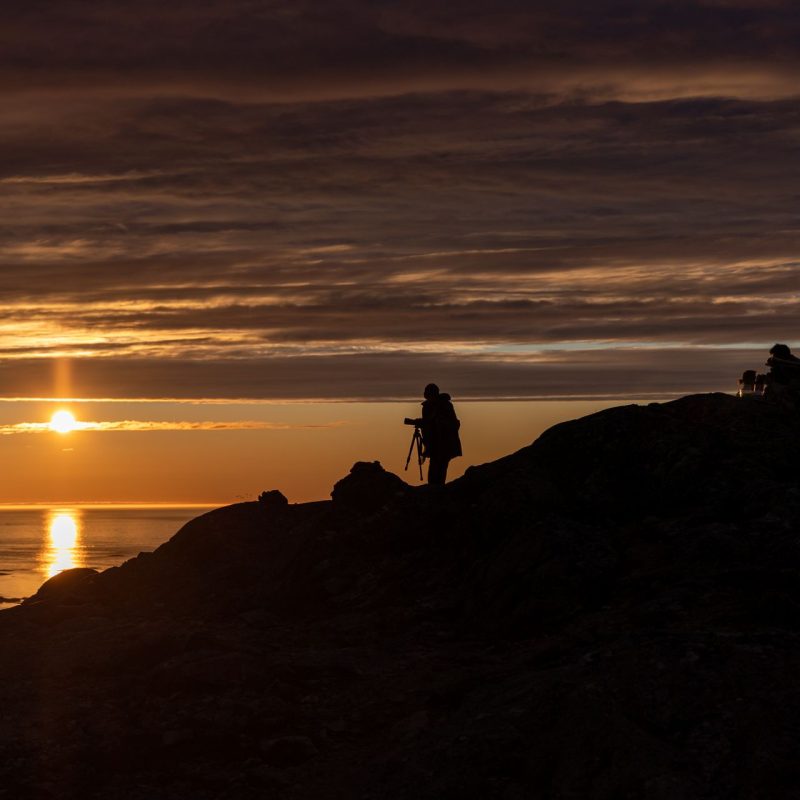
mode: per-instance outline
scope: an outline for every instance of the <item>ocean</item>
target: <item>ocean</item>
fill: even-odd
[[[75,567],[89,567],[102,570],[119,564],[143,551],[152,551],[178,531],[185,522],[207,511],[211,507],[119,506],[81,506],[24,507],[0,507],[0,609],[8,607],[33,594],[47,579],[64,570]]]

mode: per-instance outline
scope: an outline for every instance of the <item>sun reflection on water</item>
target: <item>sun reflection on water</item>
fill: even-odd
[[[80,513],[74,510],[58,510],[49,512],[47,524],[48,537],[44,548],[42,560],[45,573],[48,579],[65,570],[82,566],[82,554],[80,544]]]

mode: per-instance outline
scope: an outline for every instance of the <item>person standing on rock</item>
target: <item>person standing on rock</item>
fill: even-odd
[[[795,412],[800,408],[800,359],[793,355],[787,344],[777,343],[770,350],[770,357],[765,364],[770,367],[770,371],[766,377],[766,389],[763,395],[770,400],[778,403]]]
[[[439,387],[432,383],[424,388],[424,401],[422,405],[422,417],[413,421],[421,428],[425,456],[429,459],[428,485],[444,485],[450,460],[463,454],[459,434],[460,422],[457,417],[449,394],[440,392]]]
[[[786,344],[776,343],[769,351],[771,357],[767,360],[767,365],[771,367],[771,376],[774,381],[783,384],[796,384],[800,379],[800,359],[793,355],[790,349]]]

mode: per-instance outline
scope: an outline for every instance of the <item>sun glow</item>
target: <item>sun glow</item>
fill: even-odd
[[[50,513],[47,527],[49,536],[43,555],[44,568],[45,574],[49,578],[67,569],[71,569],[79,566],[81,561],[79,544],[80,532],[78,512],[72,511],[60,511]]]
[[[73,517],[65,512],[52,517],[50,524],[50,537],[52,545],[57,549],[70,549],[74,548],[77,540],[77,525]]]
[[[65,410],[61,410],[54,413],[50,422],[50,429],[60,434],[66,434],[71,432],[76,429],[77,425],[76,419],[71,412]]]

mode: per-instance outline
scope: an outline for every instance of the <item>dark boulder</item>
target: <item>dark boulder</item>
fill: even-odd
[[[94,569],[88,568],[75,568],[63,571],[46,581],[39,589],[36,594],[26,600],[26,605],[42,601],[67,603],[72,602],[82,602],[87,600],[91,595],[97,583],[98,572]]]
[[[411,490],[410,486],[397,476],[385,470],[377,460],[373,462],[356,462],[351,469],[349,475],[336,483],[331,494],[335,509],[350,510],[369,513],[381,508],[403,497]]]
[[[278,490],[275,489],[263,492],[259,495],[258,500],[259,506],[266,512],[282,511],[288,507],[288,499]]]

